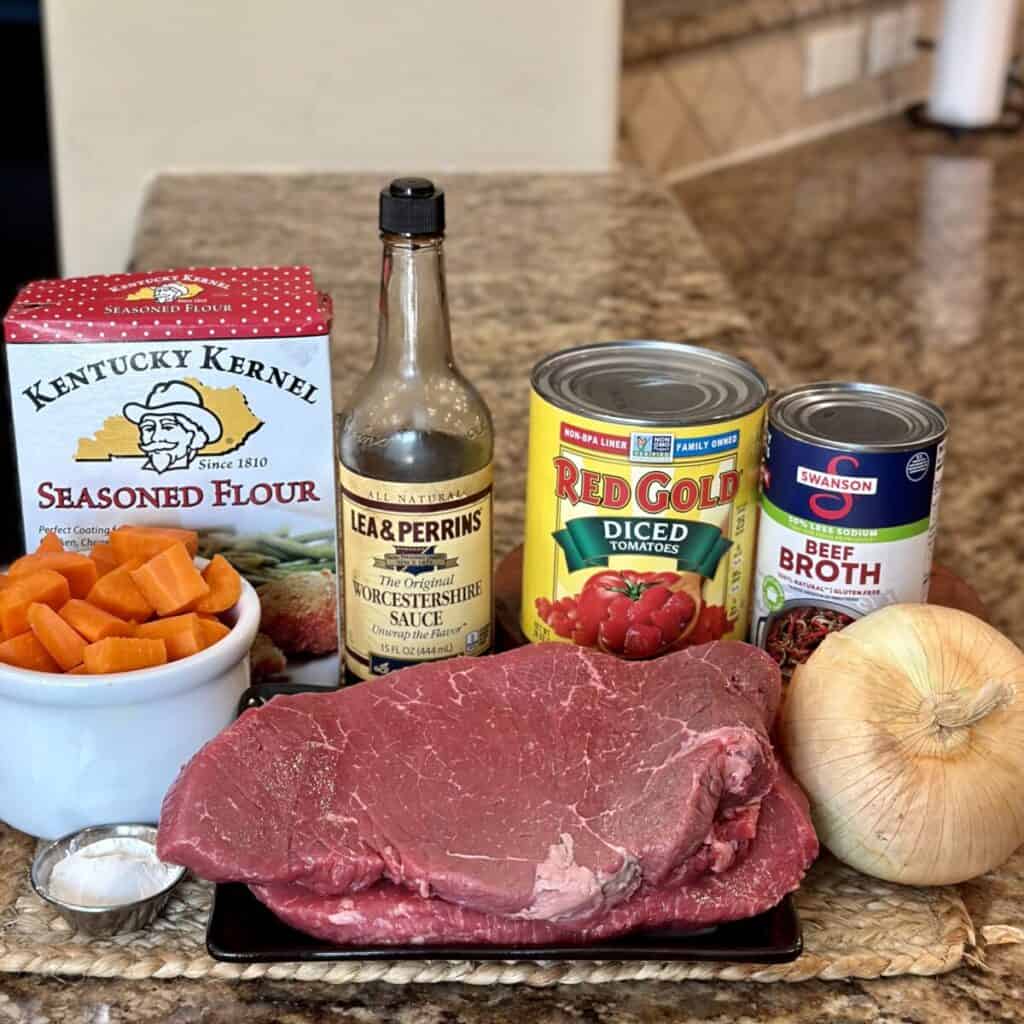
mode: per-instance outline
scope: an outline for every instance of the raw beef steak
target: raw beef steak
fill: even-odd
[[[280,697],[239,720],[193,757],[165,798],[158,840],[159,856],[213,880],[298,884],[315,894],[345,896],[385,880],[478,911],[544,921],[587,922],[639,891],[727,870],[742,841],[728,837],[729,821],[745,822],[752,832],[759,804],[778,774],[765,723],[778,704],[779,671],[768,655],[744,644],[713,643],[651,661],[631,663],[563,643],[531,646],[497,656],[426,664],[339,692]]]
[[[645,891],[625,901],[589,925],[533,921],[482,913],[441,900],[422,898],[387,881],[347,897],[320,897],[297,885],[253,886],[253,893],[282,920],[297,929],[336,944],[369,946],[404,944],[449,945],[462,943],[518,946],[588,943],[644,928],[654,928],[670,924],[679,929],[696,929],[761,913],[798,886],[806,870],[818,854],[818,846],[804,795],[783,773],[763,802],[757,834],[742,859],[726,874],[707,873],[691,884]]]

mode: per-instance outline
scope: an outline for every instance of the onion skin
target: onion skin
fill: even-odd
[[[780,735],[791,770],[810,800],[813,821],[821,842],[841,860],[865,874],[904,884],[939,885],[963,882],[1001,865],[1024,841],[1024,653],[998,631],[966,612],[940,606],[907,604],[880,609],[827,638],[794,674],[783,710]]]

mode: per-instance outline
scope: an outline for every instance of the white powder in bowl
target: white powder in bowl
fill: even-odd
[[[98,841],[67,856],[54,866],[46,890],[49,895],[64,903],[88,907],[120,906],[150,897],[169,885],[180,869],[159,860],[151,843],[133,837],[111,837]]]

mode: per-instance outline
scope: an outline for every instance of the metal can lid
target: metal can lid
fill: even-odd
[[[642,426],[686,426],[713,423],[738,417],[758,409],[766,401],[768,390],[765,381],[752,366],[727,354],[682,343],[652,340],[625,340],[600,343],[556,352],[540,361],[534,368],[531,378],[533,389],[544,399],[567,411],[614,423]]]
[[[911,392],[885,386],[862,383],[830,381],[801,386],[781,393],[773,400],[769,415],[769,423],[789,436],[812,443],[821,443],[840,450],[857,451],[900,451],[935,443],[946,435],[948,424],[944,413],[936,404]]]

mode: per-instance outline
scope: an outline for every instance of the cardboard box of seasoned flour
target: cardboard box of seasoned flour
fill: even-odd
[[[33,550],[47,530],[57,533],[69,550],[82,550],[103,539],[112,527],[127,523],[183,526],[200,531],[202,555],[221,551],[262,590],[265,629],[278,649],[264,653],[282,669],[278,655],[326,655],[337,647],[335,469],[329,352],[330,299],[317,291],[308,267],[199,268],[33,282],[20,291],[4,321],[25,546]]]

